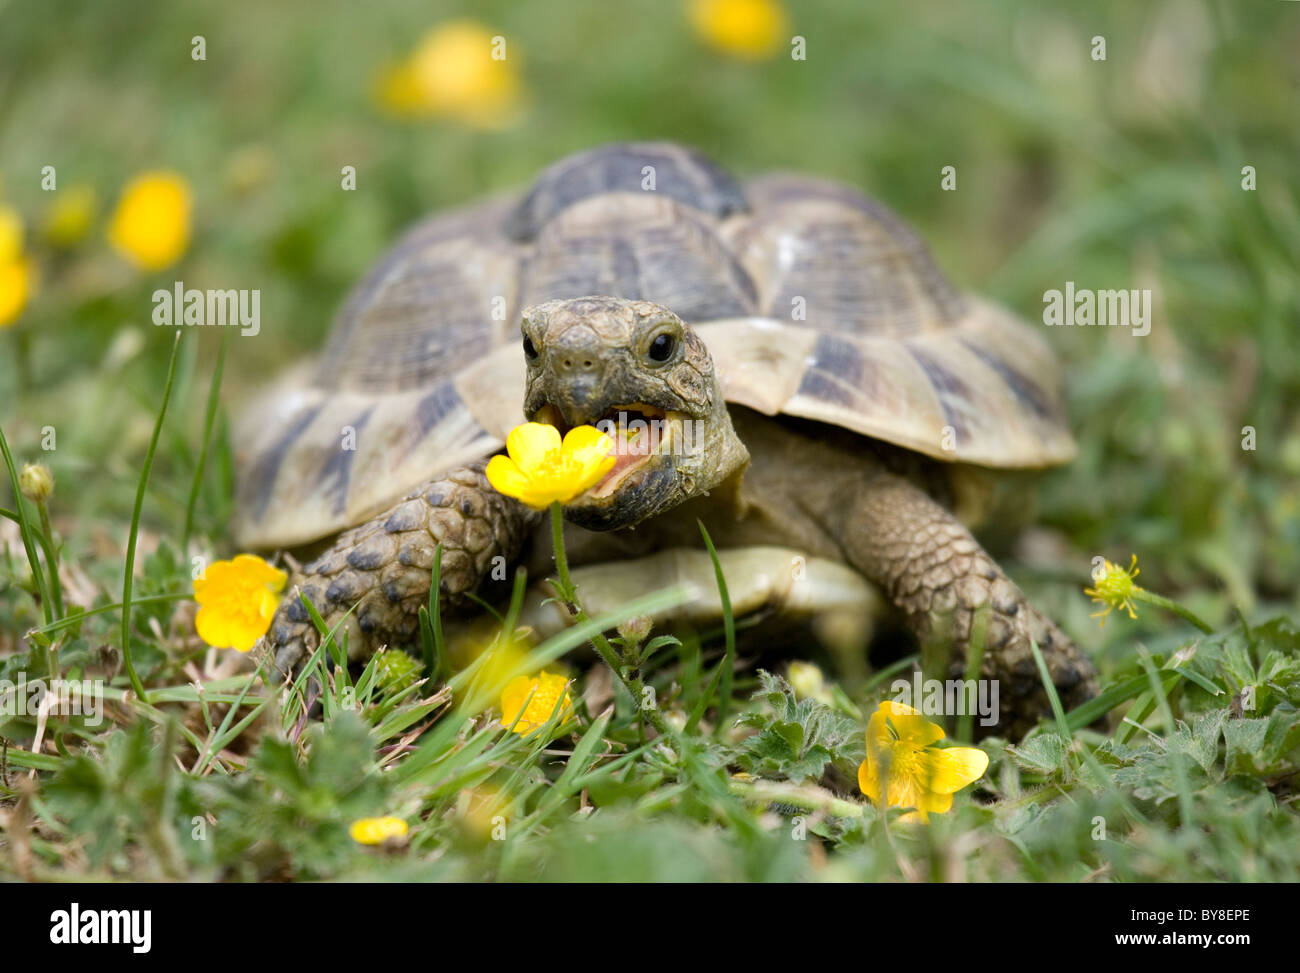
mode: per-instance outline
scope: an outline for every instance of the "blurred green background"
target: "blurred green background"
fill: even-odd
[[[277,2],[0,2],[0,199],[22,213],[42,282],[18,323],[0,331],[0,420],[19,458],[48,461],[59,482],[55,522],[74,558],[120,550],[173,334],[150,324],[152,290],[182,279],[187,286],[261,289],[262,334],[232,339],[223,396],[228,411],[295,357],[315,349],[347,290],[406,226],[428,212],[526,182],[543,166],[568,153],[613,139],[674,139],[696,144],[740,176],[782,167],[844,180],[881,199],[916,226],[956,281],[1039,319],[1044,290],[1064,285],[1154,289],[1156,318],[1146,339],[1100,329],[1053,329],[1047,336],[1068,363],[1079,461],[1043,481],[1039,523],[1010,560],[1013,574],[1092,651],[1127,652],[1135,635],[1159,648],[1163,622],[1155,613],[1099,630],[1081,593],[1093,556],[1140,557],[1143,581],[1223,623],[1234,608],[1296,607],[1300,559],[1300,242],[1297,111],[1300,2],[1252,2],[873,3],[815,0],[788,5],[786,34],[806,38],[807,60],[792,60],[785,40],[768,57],[736,57],[694,29],[685,3],[645,0],[599,3]],[[396,118],[375,99],[377,80],[437,26],[465,16],[504,38],[521,98],[507,123],[487,129],[454,117]],[[182,261],[156,274],[133,270],[104,241],[104,225],[123,184],[142,170],[175,169],[194,191],[194,236]],[[145,514],[145,530],[174,529],[183,511],[218,333],[191,328]],[[60,251],[41,243],[41,228],[58,194],[80,184],[94,189],[95,219],[83,240]],[[229,501],[228,456],[220,457],[202,501],[199,528],[222,554]],[[120,557],[105,557],[102,583],[120,591]],[[58,450],[40,452],[41,427],[58,429]],[[42,192],[40,170],[55,165],[59,190]],[[941,168],[956,166],[957,191],[940,191]],[[341,167],[356,167],[357,190],[340,190]],[[1243,192],[1241,168],[1255,166],[1259,189]],[[191,60],[193,36],[206,39],[206,61]],[[1106,61],[1091,59],[1093,36],[1106,38]],[[1257,449],[1242,450],[1242,427],[1255,427]]]

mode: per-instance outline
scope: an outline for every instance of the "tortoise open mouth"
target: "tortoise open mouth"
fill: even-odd
[[[686,414],[641,402],[612,405],[591,423],[614,440],[616,461],[614,467],[585,495],[594,499],[610,497],[633,473],[650,468],[658,458],[670,455],[680,434]],[[532,421],[554,425],[563,436],[572,428],[558,408],[548,402],[536,411]]]

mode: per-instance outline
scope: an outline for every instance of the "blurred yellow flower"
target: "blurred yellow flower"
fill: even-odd
[[[34,264],[22,253],[25,233],[22,218],[15,208],[0,204],[0,328],[8,327],[16,321],[24,309],[36,284]]]
[[[907,705],[885,700],[870,718],[866,733],[867,759],[860,765],[858,776],[860,790],[875,803],[880,804],[883,788],[886,805],[916,809],[900,818],[902,822],[927,821],[929,813],[944,813],[952,807],[952,794],[980,778],[988,767],[988,755],[980,749],[964,747],[940,748],[932,746],[944,737],[944,730]]]
[[[1137,567],[1137,558],[1134,553],[1128,570],[1119,567],[1108,560],[1104,560],[1101,569],[1094,574],[1094,588],[1085,588],[1084,593],[1105,607],[1103,611],[1095,613],[1090,617],[1100,617],[1102,626],[1112,610],[1118,609],[1127,612],[1131,619],[1137,619],[1133,600],[1135,593],[1144,590],[1134,584],[1134,578],[1141,572]]]
[[[507,684],[501,695],[502,723],[518,734],[526,734],[546,724],[556,709],[557,705],[561,707],[561,720],[565,719],[572,706],[572,701],[566,690],[567,680],[561,675],[543,672],[535,677],[517,676]]]
[[[55,193],[55,199],[46,217],[44,228],[44,236],[51,245],[61,248],[70,248],[82,240],[89,230],[95,215],[97,199],[93,189],[86,185],[75,185]]]
[[[21,256],[24,238],[24,226],[20,214],[12,207],[0,204],[0,263],[10,262]]]
[[[611,439],[593,426],[579,426],[572,429],[561,439],[559,431],[549,424],[530,422],[514,428],[507,437],[507,456],[498,455],[491,458],[486,469],[486,477],[495,489],[536,509],[544,509],[554,502],[567,503],[599,482],[615,465]]]
[[[140,174],[127,185],[110,220],[108,234],[110,242],[127,259],[140,268],[153,271],[162,269],[176,262],[184,253],[190,241],[192,210],[192,196],[188,183],[177,173],[166,171],[153,171]]]
[[[217,561],[207,567],[203,578],[193,580],[194,595],[200,607],[195,619],[196,629],[203,641],[216,648],[232,648],[245,653],[266,633],[280,601],[279,595],[288,580],[285,572],[275,568],[259,557],[243,553],[230,561]]]
[[[393,114],[403,118],[448,117],[480,128],[499,128],[513,120],[520,102],[522,87],[515,65],[517,54],[506,47],[504,38],[493,34],[486,26],[471,20],[454,20],[441,25],[428,32],[406,59],[387,69],[380,78],[376,93],[379,104]]]
[[[485,841],[492,837],[505,823],[502,814],[506,801],[500,792],[488,785],[480,785],[480,787],[463,789],[457,796],[456,814],[461,823],[471,835],[481,841]]]
[[[688,14],[693,28],[703,41],[723,53],[740,59],[757,60],[773,55],[787,37],[788,23],[784,8],[777,0],[688,0]]]
[[[8,327],[14,323],[22,312],[34,287],[34,271],[30,260],[20,256],[0,262],[0,328]]]
[[[349,827],[349,833],[353,840],[361,844],[371,846],[381,845],[390,839],[403,838],[408,834],[409,828],[405,820],[391,815],[377,818],[364,818],[353,821]]]
[[[521,670],[529,646],[521,631],[509,637],[503,633],[483,644],[473,642],[467,648],[472,657],[468,662],[478,666],[474,682],[486,696],[494,700],[499,696],[504,686]],[[453,656],[458,654],[454,649],[450,652]]]

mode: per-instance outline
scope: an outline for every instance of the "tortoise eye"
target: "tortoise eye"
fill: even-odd
[[[523,351],[527,359],[537,359],[538,353],[530,337],[526,335],[523,338]]]
[[[655,337],[649,346],[647,354],[650,359],[657,362],[666,362],[672,355],[676,347],[676,338],[670,333],[664,332]]]

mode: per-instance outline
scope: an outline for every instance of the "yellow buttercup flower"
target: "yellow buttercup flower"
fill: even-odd
[[[613,441],[594,426],[579,426],[572,429],[561,439],[557,428],[547,424],[529,422],[514,428],[507,437],[507,456],[493,456],[486,469],[487,479],[497,491],[515,498],[536,509],[544,509],[554,502],[567,503],[599,482],[615,466],[616,458],[611,453]]]
[[[0,261],[0,329],[12,325],[23,312],[34,286],[35,275],[31,261],[20,256],[7,260]]]
[[[952,807],[952,794],[983,776],[988,764],[988,754],[977,748],[962,747],[940,748],[933,746],[944,737],[944,730],[907,705],[886,700],[870,718],[866,733],[867,758],[859,767],[858,778],[861,791],[875,803],[880,804],[883,790],[886,806],[913,807],[914,811],[903,816],[900,821],[927,821],[929,813],[944,813]]]
[[[96,204],[96,194],[89,185],[76,185],[56,192],[54,201],[47,215],[44,227],[45,238],[55,247],[66,248],[72,247],[85,237],[95,216]]]
[[[526,734],[546,724],[559,705],[561,709],[561,721],[572,707],[572,701],[566,690],[567,680],[561,675],[544,672],[535,677],[519,676],[511,680],[501,694],[502,723],[518,734]]]
[[[190,241],[192,210],[192,196],[188,183],[178,174],[166,170],[142,173],[127,185],[109,222],[108,237],[113,246],[127,259],[140,268],[152,271],[160,270],[176,262],[184,253]]]
[[[1117,609],[1127,612],[1131,619],[1137,619],[1133,599],[1136,592],[1142,592],[1142,588],[1134,584],[1134,578],[1141,572],[1137,567],[1137,556],[1133,554],[1129,569],[1124,569],[1105,559],[1102,568],[1094,574],[1094,588],[1085,588],[1084,593],[1105,607],[1103,611],[1095,613],[1090,617],[1101,617],[1101,626],[1111,611]]]
[[[197,632],[204,642],[216,648],[232,648],[245,653],[266,633],[280,601],[279,595],[288,580],[286,574],[255,555],[242,554],[229,561],[217,561],[207,567],[203,577],[193,582],[194,595],[200,606],[195,621]]]
[[[377,96],[381,105],[393,114],[403,117],[449,117],[477,127],[497,129],[513,118],[520,99],[521,86],[515,66],[517,54],[503,43],[504,39],[481,24],[470,20],[455,20],[439,26],[427,33],[409,57],[386,71],[379,81]]]
[[[775,0],[689,0],[688,13],[693,29],[708,44],[723,53],[746,60],[757,60],[772,56],[788,35],[787,18],[783,7]]]
[[[371,846],[381,845],[390,839],[403,838],[408,834],[409,826],[405,820],[394,816],[385,816],[376,818],[364,818],[353,821],[349,827],[349,833],[353,840],[361,844]]]

